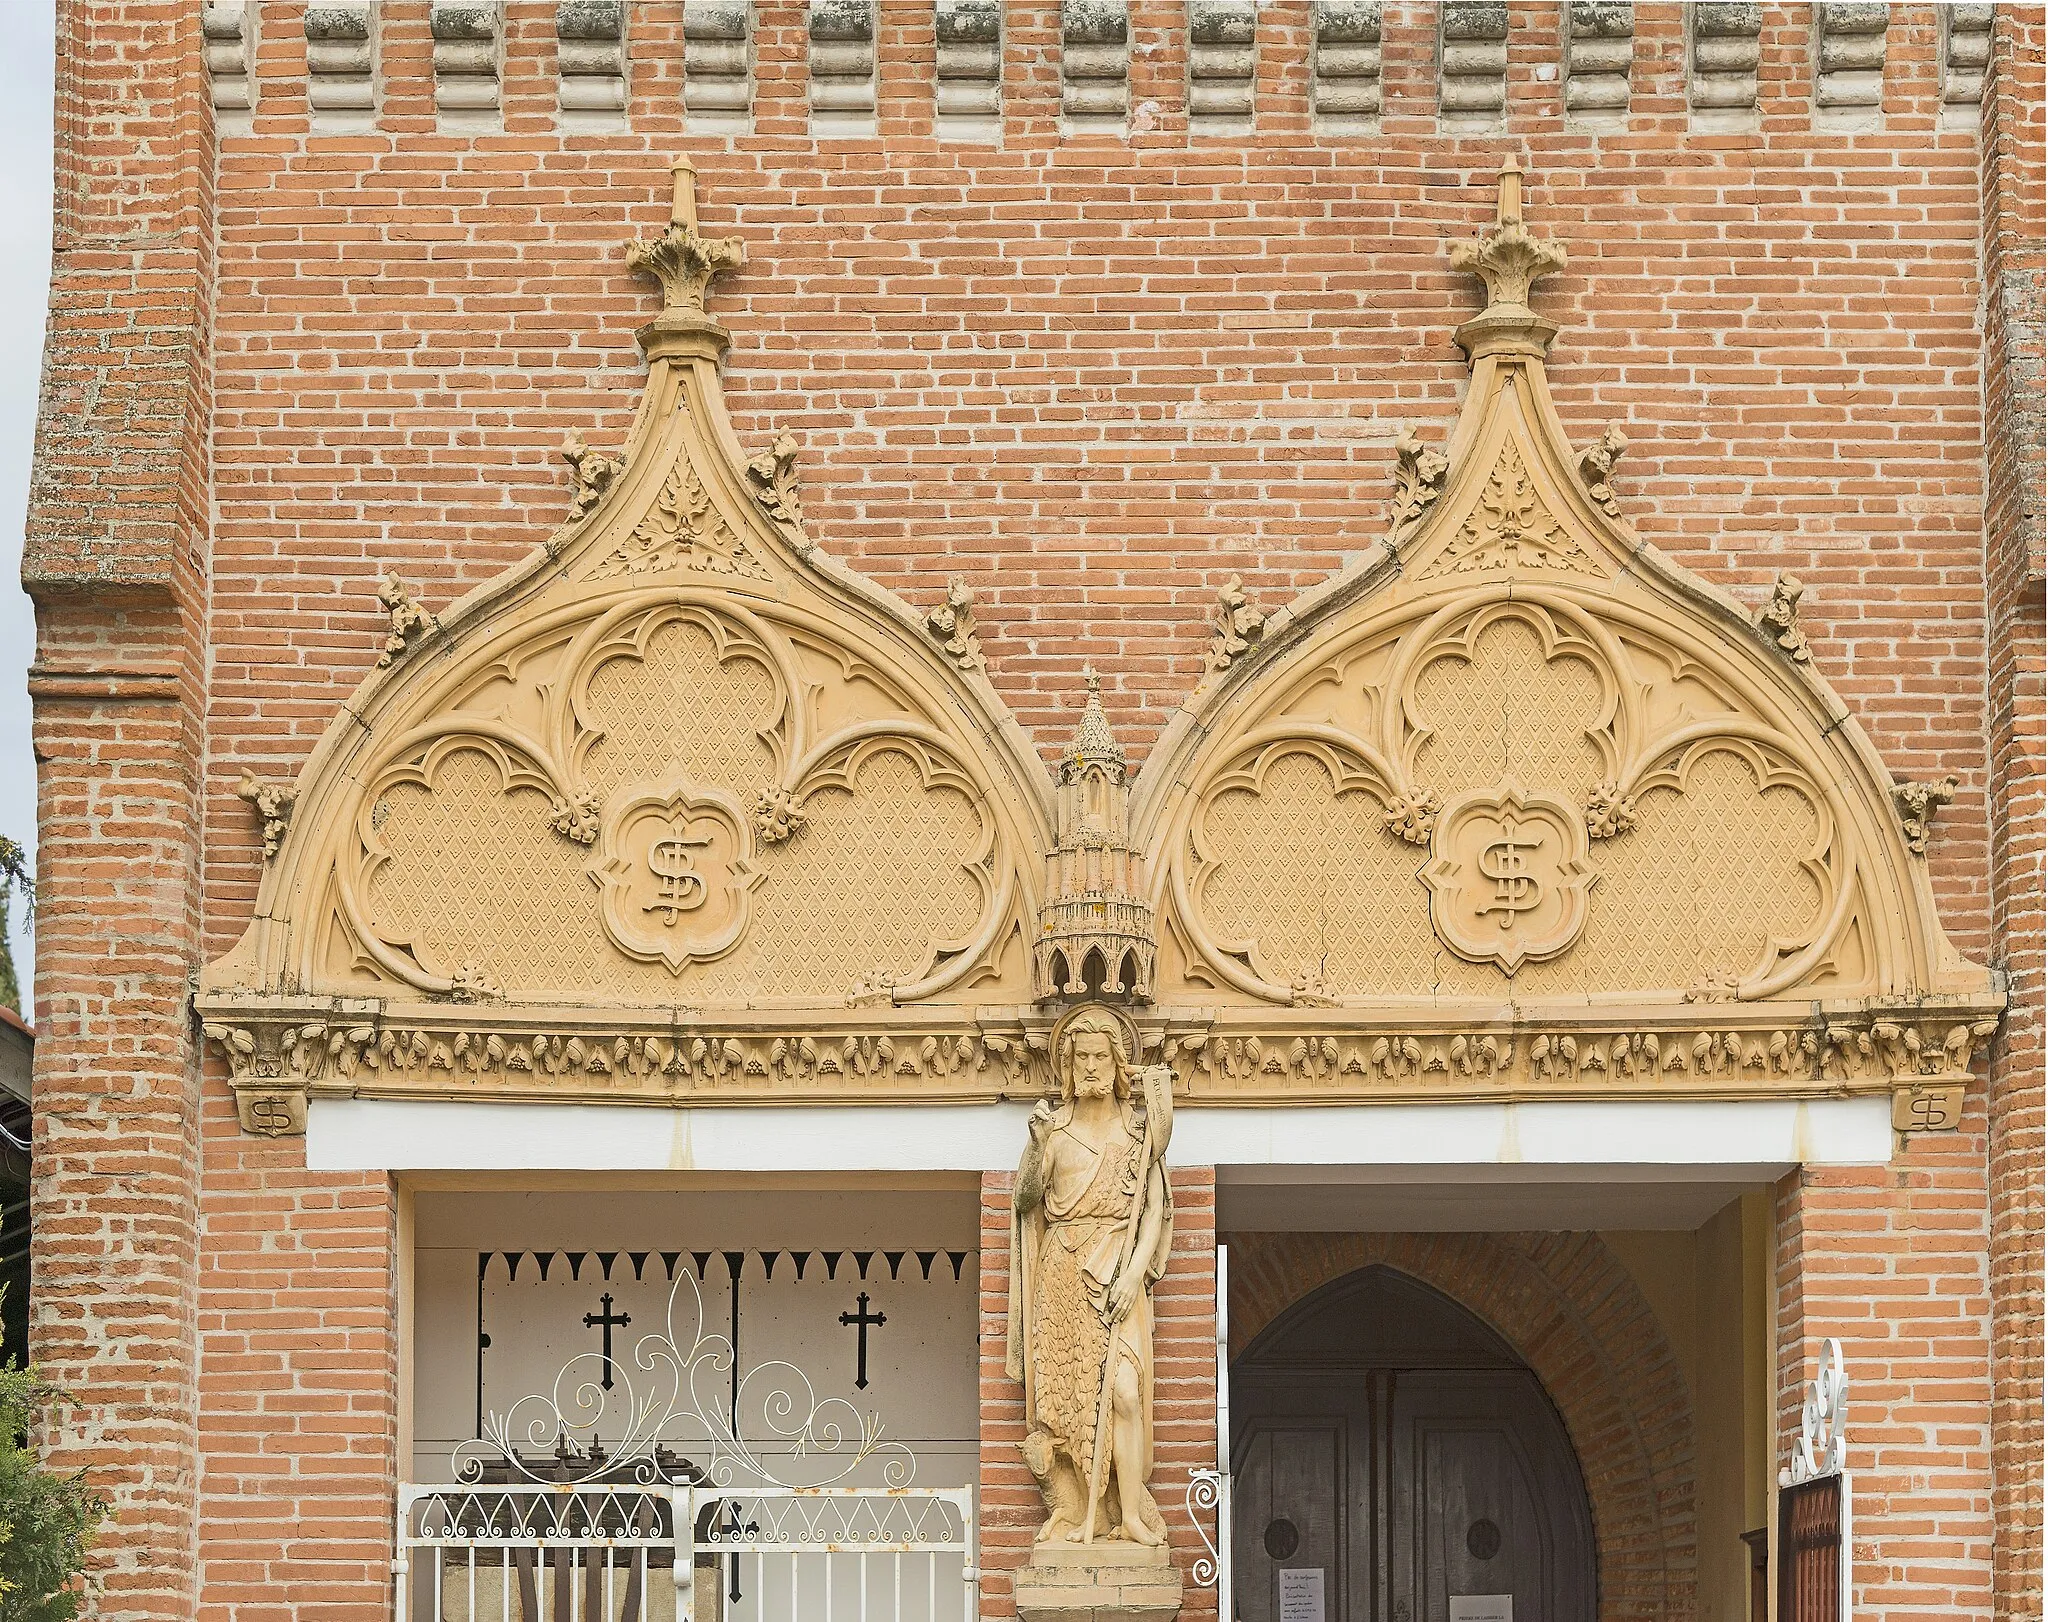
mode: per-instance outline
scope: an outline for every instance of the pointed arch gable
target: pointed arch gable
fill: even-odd
[[[1902,1128],[1960,1109],[1960,1083],[2004,1000],[1994,977],[1953,950],[1877,751],[1814,667],[1796,623],[1797,583],[1785,580],[1761,616],[1679,568],[1634,534],[1607,478],[1625,443],[1618,431],[1574,449],[1555,413],[1543,364],[1555,327],[1527,306],[1528,283],[1564,258],[1504,213],[1493,231],[1459,255],[1489,283],[1489,306],[1457,334],[1473,363],[1469,396],[1443,452],[1404,437],[1389,531],[1353,568],[1266,619],[1257,647],[1212,672],[1173,718],[1139,778],[1132,814],[1160,923],[1159,998],[1217,1005],[1195,1063],[1197,1094],[1244,1098],[1292,1085],[1345,1096],[1584,1097],[1627,1083],[1724,1095],[1896,1089]]]
[[[985,1087],[1005,1070],[972,1010],[1029,1003],[1029,953],[1052,788],[1026,737],[987,683],[964,593],[929,620],[818,550],[804,529],[790,438],[750,460],[724,412],[717,367],[728,339],[701,307],[709,276],[737,260],[737,245],[701,238],[680,200],[676,224],[632,256],[666,283],[665,311],[640,334],[649,370],[639,413],[617,461],[572,446],[577,488],[571,518],[524,562],[435,616],[388,579],[394,631],[385,657],[336,716],[291,789],[265,785],[283,815],[252,920],[238,945],[203,972],[200,1003],[247,1096],[264,1081],[441,1092],[462,1083],[510,1095],[582,1089],[638,1096],[861,1080],[922,1095]],[[694,1015],[705,1010],[779,1012],[783,1042],[707,1038]],[[889,1022],[849,1052],[844,1031]]]

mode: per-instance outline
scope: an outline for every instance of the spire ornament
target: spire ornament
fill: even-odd
[[[1522,348],[1533,344],[1539,354],[1546,350],[1557,329],[1555,324],[1535,314],[1529,303],[1531,288],[1538,278],[1564,268],[1567,250],[1554,242],[1533,237],[1522,222],[1523,170],[1511,153],[1499,170],[1499,195],[1495,228],[1472,242],[1454,242],[1449,252],[1453,266],[1482,278],[1489,298],[1484,312],[1459,327],[1454,336],[1472,358],[1505,344]]]
[[[744,244],[737,238],[708,239],[699,233],[696,209],[694,164],[681,155],[672,164],[673,191],[671,223],[656,237],[630,243],[625,251],[629,269],[656,275],[663,284],[665,314],[678,311],[704,316],[706,294],[712,279],[744,262]]]
[[[1130,835],[1127,757],[1113,735],[1100,702],[1100,680],[1091,666],[1084,673],[1088,693],[1079,724],[1061,759],[1057,804],[1057,844],[1047,858],[1046,898],[1034,951],[1034,990],[1039,999],[1090,995],[1090,975],[1099,975],[1099,995],[1150,1001],[1156,947],[1151,906],[1145,901],[1144,860]]]

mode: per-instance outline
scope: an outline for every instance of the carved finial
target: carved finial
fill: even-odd
[[[260,777],[245,768],[236,787],[235,794],[251,803],[262,820],[264,857],[268,861],[276,856],[295,804],[296,788]]]
[[[1212,630],[1211,642],[1205,658],[1206,667],[1213,672],[1226,671],[1235,660],[1245,654],[1263,633],[1266,616],[1249,602],[1238,576],[1232,576],[1220,592]]]
[[[1451,244],[1451,262],[1456,268],[1473,272],[1485,281],[1489,303],[1480,317],[1460,328],[1459,339],[1471,351],[1475,339],[1489,331],[1506,331],[1536,337],[1545,343],[1555,328],[1532,313],[1528,300],[1533,282],[1565,266],[1567,255],[1562,245],[1532,237],[1523,225],[1522,169],[1512,154],[1501,166],[1499,197],[1495,227],[1475,241]]]
[[[1794,662],[1807,663],[1811,658],[1811,648],[1797,622],[1798,606],[1804,591],[1803,584],[1793,575],[1781,573],[1776,577],[1771,598],[1757,613],[1756,622]]]
[[[570,467],[573,486],[571,520],[581,518],[595,506],[612,482],[624,469],[624,461],[593,452],[580,432],[573,430],[566,434],[561,449],[561,454]]]
[[[946,601],[928,614],[926,624],[928,632],[952,661],[962,670],[970,673],[985,670],[986,662],[975,633],[972,591],[963,578],[955,577],[950,581]]]
[[[1935,811],[1953,800],[1959,786],[1957,778],[1951,775],[1934,781],[1908,781],[1894,785],[1893,795],[1908,848],[1915,855],[1925,856]]]
[[[1396,443],[1396,491],[1392,505],[1389,544],[1397,547],[1417,525],[1442,493],[1449,467],[1447,458],[1439,451],[1421,441],[1410,428],[1404,428]]]
[[[1128,759],[1114,738],[1101,703],[1099,677],[1091,662],[1083,672],[1087,694],[1082,716],[1062,763],[1062,778],[1070,778],[1090,764],[1112,767],[1115,782],[1121,783]]]
[[[1600,437],[1578,453],[1576,465],[1591,498],[1610,516],[1619,516],[1619,504],[1610,482],[1611,472],[1629,443],[1617,425],[1610,425]]]
[[[415,637],[426,637],[438,629],[438,619],[428,611],[394,571],[386,574],[377,592],[378,601],[387,611],[390,621],[390,631],[377,663],[380,668],[390,666],[399,655],[406,651]]]
[[[708,239],[698,231],[693,166],[686,157],[678,157],[672,165],[672,212],[670,225],[658,236],[627,245],[628,267],[657,275],[663,283],[665,309],[681,308],[703,314],[707,287],[717,275],[740,266],[744,260],[744,246],[738,238]]]
[[[795,466],[800,447],[794,436],[786,430],[778,434],[771,448],[757,454],[749,461],[747,469],[756,499],[770,518],[794,530],[801,530],[803,521],[799,482]]]

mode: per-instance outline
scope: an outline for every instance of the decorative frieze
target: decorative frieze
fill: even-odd
[[[207,0],[201,10],[201,27],[212,101],[220,134],[248,134],[259,88],[256,70],[260,5],[254,0]]]
[[[1063,118],[1070,129],[1122,129],[1129,111],[1129,72],[1131,49],[1127,0],[1061,0],[1062,39],[1061,64]]]
[[[1567,31],[1564,73],[1564,104],[1568,122],[1594,128],[1625,126],[1630,97],[1630,75],[1634,51],[1635,5],[1629,0],[1566,0]]]
[[[863,134],[873,132],[876,107],[876,0],[811,0],[808,10],[809,92],[812,129],[819,134]]]
[[[1508,9],[1500,0],[1446,0],[1439,8],[1439,118],[1445,128],[1468,130],[1495,129],[1505,123]]]
[[[1241,134],[1249,131],[1253,120],[1257,54],[1257,9],[1252,0],[1188,0],[1188,30],[1189,116],[1191,130],[1197,134]]]
[[[1317,130],[1334,135],[1376,132],[1382,108],[1382,8],[1380,0],[1316,0],[1313,9],[1312,109]]]
[[[1875,128],[1881,122],[1883,85],[1890,6],[1882,0],[1824,0],[1815,7],[1816,50],[1813,80],[1816,123],[1829,128]]]
[[[938,0],[936,11],[936,129],[942,137],[992,139],[1000,134],[1001,99],[1002,9],[997,0]]]
[[[559,0],[556,7],[558,120],[564,130],[585,131],[619,130],[625,128],[628,99],[627,7],[624,0]]]
[[[1944,128],[1975,128],[1978,123],[1991,52],[1994,5],[1989,3],[1954,3],[1940,7],[1941,123]]]
[[[1053,1015],[1036,1009],[920,1012],[880,1004],[809,1015],[694,1021],[630,1012],[612,1018],[509,1006],[491,996],[413,1008],[335,1001],[249,1008],[221,998],[201,1001],[204,1034],[226,1061],[245,1129],[267,1135],[303,1131],[307,1096],[752,1104],[787,1102],[987,1101],[1040,1097],[1054,1086],[1048,1054]],[[1975,1062],[1998,1023],[1973,1007],[1710,1003],[1685,1021],[1542,1014],[1463,1024],[1378,1017],[1311,995],[1285,1011],[1135,1014],[1138,1058],[1172,1067],[1175,1093],[1193,1103],[1470,1102],[1600,1098],[1824,1097],[1892,1092],[1901,1131],[1952,1127]]]
[[[752,92],[751,7],[747,0],[684,0],[684,101],[687,124],[692,131],[715,133],[744,133],[750,129]]]
[[[1687,8],[1689,35],[1688,99],[1695,128],[1740,131],[1756,127],[1758,112],[1758,70],[1761,52],[1762,13],[1760,4],[1724,0],[1701,0]]]
[[[305,9],[303,27],[307,56],[309,110],[312,129],[317,133],[362,133],[374,129],[379,103],[378,36],[375,0],[319,0]]]
[[[433,50],[437,127],[444,132],[489,131],[502,128],[501,88],[504,41],[504,14],[501,0],[433,0],[429,16]]]

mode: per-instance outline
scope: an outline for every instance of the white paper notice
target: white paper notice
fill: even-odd
[[[1449,1622],[1513,1622],[1513,1595],[1479,1595],[1475,1596],[1452,1596],[1449,1600]]]
[[[1323,1568],[1283,1568],[1279,1573],[1279,1622],[1325,1622],[1325,1573]]]

